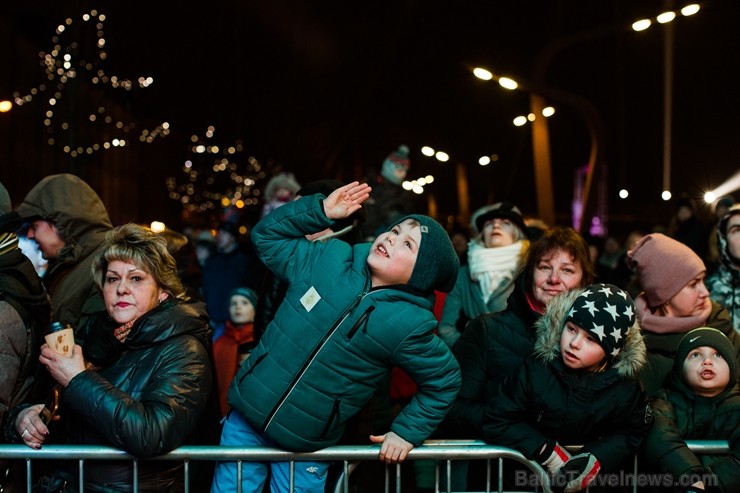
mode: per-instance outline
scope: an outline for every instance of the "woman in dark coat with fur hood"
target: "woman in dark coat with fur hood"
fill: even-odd
[[[537,324],[537,339],[533,353],[514,376],[503,382],[496,396],[489,401],[484,426],[485,440],[490,443],[514,448],[530,459],[538,461],[552,475],[552,482],[564,480],[565,491],[578,491],[593,482],[600,469],[611,473],[634,454],[648,428],[650,414],[637,377],[646,360],[644,343],[634,313],[634,304],[627,293],[613,285],[595,283],[584,290],[574,290],[554,298]],[[579,455],[571,457],[564,445],[583,445]]]

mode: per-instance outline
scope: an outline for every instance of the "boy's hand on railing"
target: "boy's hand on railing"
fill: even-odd
[[[407,455],[414,447],[410,442],[408,442],[393,432],[389,432],[384,435],[377,436],[373,435],[369,436],[372,443],[382,443],[379,458],[382,461],[388,464],[392,464],[399,463],[406,459]]]

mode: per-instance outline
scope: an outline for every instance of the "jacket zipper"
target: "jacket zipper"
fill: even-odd
[[[262,428],[264,434],[277,413],[287,399],[289,395],[305,373],[315,357],[349,314],[359,303],[366,294],[363,292],[349,305],[313,349],[304,363],[269,414]]]
[[[361,316],[358,320],[353,326],[350,330],[347,335],[347,339],[351,339],[363,324],[367,325],[367,320],[370,314],[375,308],[375,306],[370,306]]]

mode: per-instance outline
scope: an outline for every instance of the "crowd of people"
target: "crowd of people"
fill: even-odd
[[[427,439],[473,439],[514,449],[542,466],[557,491],[601,490],[608,475],[632,470],[631,459],[637,454],[642,474],[668,474],[671,479],[644,491],[740,491],[740,207],[729,197],[720,198],[713,239],[698,235],[689,204],[682,200],[668,229],[605,239],[595,253],[593,240],[566,226],[546,226],[526,218],[515,204],[504,201],[481,205],[466,228],[444,225],[422,212],[400,186],[409,166],[407,148],[401,146],[383,162],[380,173],[348,184],[326,178],[301,186],[290,173],[274,177],[260,219],[245,233],[234,216],[200,232],[157,232],[132,222],[113,226],[101,198],[85,181],[71,174],[48,175],[15,206],[0,183],[0,440],[39,449],[46,444],[102,445],[119,448],[138,458],[152,458],[186,444],[275,447],[306,453],[337,444],[378,444],[380,463],[397,464]],[[227,461],[201,465],[190,491],[232,492],[241,491],[325,491],[336,473],[329,462],[243,462]],[[129,492],[134,488],[132,462],[110,460],[85,466],[85,492]],[[142,461],[138,466],[138,492],[183,492],[183,463]],[[34,492],[78,492],[80,471],[76,461],[56,461],[33,467]],[[454,491],[476,491],[486,486],[480,461],[453,461],[449,479]],[[25,462],[0,461],[0,491],[25,491]],[[67,355],[59,354],[44,336],[52,321],[73,327],[75,337]],[[730,453],[707,455],[689,450],[686,440],[727,440]],[[405,491],[432,491],[434,481],[416,460],[414,477],[404,477]],[[45,262],[41,270],[19,247],[19,236],[35,243]],[[532,485],[518,483],[514,464],[503,477],[509,490]],[[355,491],[375,491],[376,483],[354,484]]]

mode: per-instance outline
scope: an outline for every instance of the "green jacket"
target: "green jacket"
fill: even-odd
[[[431,434],[452,403],[460,385],[459,368],[447,346],[433,333],[436,326],[431,300],[402,286],[371,289],[367,260],[370,244],[349,245],[344,241],[311,242],[305,239],[305,234],[326,229],[332,222],[324,215],[321,195],[311,195],[282,206],[261,220],[252,231],[252,240],[259,257],[275,274],[290,283],[285,298],[259,342],[234,379],[228,394],[229,403],[255,428],[284,448],[296,451],[312,451],[336,444],[342,434],[344,423],[361,409],[393,366],[399,366],[418,384],[418,392],[392,422],[391,430],[416,446]]]

